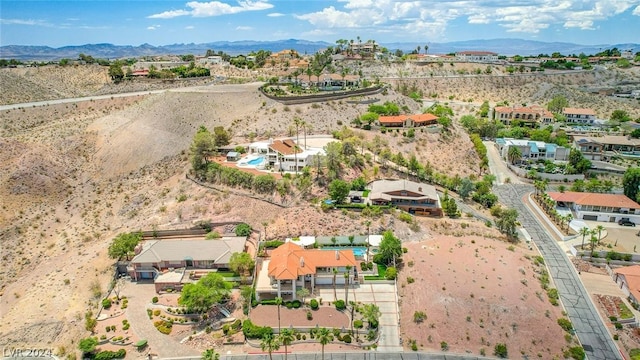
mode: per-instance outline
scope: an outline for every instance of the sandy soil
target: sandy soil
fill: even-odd
[[[474,236],[443,236],[424,241],[407,243],[408,252],[404,257],[405,266],[400,276],[401,316],[401,329],[407,350],[409,342],[415,339],[419,349],[439,351],[443,341],[447,343],[450,351],[459,353],[468,352],[478,355],[483,348],[488,355],[493,354],[493,346],[498,343],[506,344],[511,357],[518,353],[531,357],[552,358],[556,356],[562,357],[562,349],[569,345],[564,338],[563,330],[557,325],[556,320],[561,314],[561,308],[552,306],[536,277],[540,269],[529,260],[532,252],[521,247],[510,248],[507,242]],[[414,311],[423,311],[427,318],[418,324],[414,320]]]

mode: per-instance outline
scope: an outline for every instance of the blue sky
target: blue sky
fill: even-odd
[[[428,43],[480,39],[507,38],[570,42],[589,45],[640,42],[640,0],[441,0],[419,1],[373,0],[256,0],[236,1],[230,0],[208,1],[140,0],[122,1],[94,0],[60,1],[0,0],[0,45],[45,45],[55,47],[93,43],[111,43],[121,45],[192,43],[203,43],[216,41],[302,39],[334,43],[338,39],[349,39],[375,40],[379,43],[406,42]]]

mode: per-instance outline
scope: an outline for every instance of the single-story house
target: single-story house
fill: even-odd
[[[432,114],[427,113],[423,114],[406,115],[388,116],[380,116],[378,119],[378,123],[380,126],[391,127],[403,127],[408,128],[431,125],[437,124],[438,117]]]
[[[640,223],[640,205],[623,194],[610,194],[596,193],[574,192],[546,192],[550,197],[559,207],[566,207],[574,212],[574,219],[609,222],[617,222],[623,218],[627,218],[635,223]]]
[[[439,197],[434,186],[415,182],[407,180],[380,180],[370,183],[367,187],[370,191],[367,202],[372,205],[392,205],[411,214],[438,217],[442,216],[442,210]]]
[[[237,252],[245,252],[246,237],[225,237],[215,240],[150,240],[143,243],[135,249],[135,256],[130,263],[127,270],[133,280],[148,280],[161,281],[166,287],[169,282],[176,287],[186,280],[183,275],[190,271],[203,271],[217,269],[228,269],[231,255]],[[167,278],[172,279],[167,282]]]
[[[300,288],[309,286],[312,294],[316,285],[327,284],[333,284],[334,274],[334,268],[338,273],[335,279],[337,284],[344,284],[346,280],[344,274],[346,273],[350,283],[357,279],[357,262],[352,251],[348,249],[339,250],[308,249],[289,241],[272,251],[270,259],[263,262],[263,265],[256,289],[257,297],[282,297],[287,294],[292,299],[296,300],[296,291]],[[266,269],[267,275],[263,274]]]
[[[640,304],[640,265],[633,265],[620,268],[614,269],[612,276],[614,280],[628,297],[630,301],[636,304]]]

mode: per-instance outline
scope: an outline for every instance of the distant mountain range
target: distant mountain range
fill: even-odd
[[[273,41],[222,41],[207,43],[174,44],[170,45],[155,46],[148,44],[143,44],[138,46],[105,44],[91,44],[54,48],[46,46],[34,46],[14,45],[0,46],[0,58],[6,59],[35,60],[39,61],[56,60],[64,58],[76,59],[81,52],[96,58],[105,58],[109,59],[150,55],[193,54],[204,55],[208,49],[225,52],[231,55],[244,54],[254,51],[267,50],[274,52],[286,49],[294,49],[300,53],[310,54],[336,44],[319,41],[311,41],[295,39]],[[615,47],[622,50],[640,51],[640,44],[635,43],[617,44],[585,45],[571,43],[549,42],[515,39],[493,39],[489,40],[475,40],[440,43],[381,43],[380,45],[392,51],[399,49],[405,52],[415,50],[419,45],[422,53],[427,44],[429,54],[448,53],[466,50],[489,51],[495,52],[501,55],[537,55],[541,53],[548,54],[559,52],[563,54],[594,54],[606,49]]]

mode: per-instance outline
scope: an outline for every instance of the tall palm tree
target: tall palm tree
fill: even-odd
[[[595,236],[596,232],[595,231],[591,231],[590,233],[591,235],[590,239],[591,249],[591,257],[593,257],[594,250],[596,245],[598,241],[597,237]]]
[[[586,236],[590,234],[590,229],[587,227],[582,227],[579,232],[580,235],[582,235],[582,241],[581,248],[584,252],[584,241]]]
[[[321,353],[322,355],[321,359],[324,360],[324,349],[325,345],[332,341],[333,341],[333,335],[331,331],[327,328],[321,328],[316,331],[316,338],[321,345],[322,349]]]
[[[567,232],[569,231],[570,223],[573,219],[573,215],[571,214],[567,214],[565,217],[566,226]]]
[[[348,265],[346,267],[346,272],[344,273],[345,283],[345,304],[348,304],[348,298],[349,280],[350,272],[352,268],[352,266]]]
[[[283,301],[282,297],[276,297],[275,302],[276,306],[277,304],[278,320],[278,329],[280,333],[281,326],[280,319],[281,321],[280,313],[280,309],[283,302]]]
[[[598,245],[600,245],[601,237],[602,239],[601,234],[604,229],[605,229],[603,225],[598,225],[596,228],[596,229],[598,233]]]
[[[297,156],[299,140],[299,128],[302,122],[303,121],[299,118],[295,116],[293,121],[296,128],[296,143],[294,147],[295,168],[295,172],[297,176],[298,173],[298,167]]]
[[[283,329],[279,334],[278,339],[281,344],[284,345],[285,351],[285,360],[287,360],[288,353],[287,350],[288,345],[290,345],[295,339],[294,332],[292,329],[286,328],[288,329]]]
[[[337,301],[336,281],[336,277],[338,272],[337,268],[333,268],[333,283],[334,297],[334,301]]]
[[[429,46],[427,45],[424,46],[425,54],[429,53],[428,52]]]
[[[267,351],[269,355],[269,359],[272,360],[272,352],[278,350],[280,346],[279,339],[272,334],[269,334],[269,333],[264,335],[261,341],[261,347],[262,351]]]

